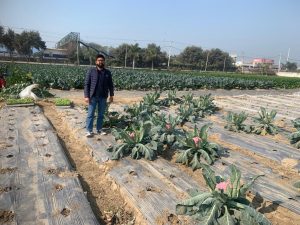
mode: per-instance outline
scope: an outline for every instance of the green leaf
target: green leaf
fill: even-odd
[[[198,195],[202,194],[204,193],[199,190],[200,189],[193,188],[187,190],[188,194],[192,197],[194,197]]]
[[[214,191],[216,186],[216,181],[215,172],[207,165],[203,164],[202,166],[203,170],[202,173],[207,185],[208,185],[211,191]]]
[[[231,173],[230,181],[232,186],[232,188],[231,192],[230,197],[234,198],[238,198],[239,197],[239,193],[240,183],[241,173],[235,165],[231,165],[230,167]]]
[[[120,139],[121,139],[125,142],[129,144],[133,144],[134,142],[134,140],[132,140],[126,131],[120,129],[116,129],[120,137]]]
[[[220,146],[218,144],[210,142],[211,143],[208,143],[207,147],[210,149],[212,149],[216,151],[220,149]]]
[[[253,184],[258,177],[265,176],[263,175],[258,175],[256,176],[248,183],[241,186],[239,191],[239,193],[240,191],[239,196],[245,196],[245,195],[248,190]]]
[[[154,159],[155,154],[153,150],[147,146],[142,144],[137,144],[137,145],[139,149],[139,152],[140,150],[143,156],[144,154],[145,159],[152,160]]]
[[[174,135],[167,135],[167,142],[168,144],[172,144],[176,139],[176,136]]]
[[[147,147],[148,147],[153,150],[156,151],[158,148],[158,143],[155,141],[151,141],[148,145],[147,143]]]
[[[193,150],[191,149],[187,149],[189,150],[181,151],[177,156],[176,161],[177,163],[181,163],[185,165],[189,165],[189,159],[190,155],[189,157],[191,151]]]
[[[166,133],[164,133],[160,136],[160,140],[158,140],[162,143],[164,143],[166,139]]]
[[[128,144],[124,143],[123,143],[119,145],[118,145],[113,149],[112,160],[117,160],[123,157],[126,152],[127,148],[129,147]]]
[[[200,162],[198,158],[199,158],[198,154],[200,153],[195,153],[193,158],[191,162],[191,166],[193,170],[200,169],[202,167],[202,163]]]
[[[211,225],[218,224],[217,219],[217,218],[219,214],[220,209],[221,211],[222,204],[220,202],[216,201],[206,215],[207,216],[204,216],[201,220],[201,224],[206,225]]]
[[[200,137],[203,141],[207,141],[208,136],[208,132],[207,132],[209,128],[210,124],[205,124],[207,125],[202,126],[200,130]]]
[[[229,214],[227,206],[225,204],[224,208],[225,206],[225,212],[223,216],[222,217],[218,219],[219,224],[224,225],[234,225],[236,224],[234,220],[230,214]]]
[[[199,206],[208,198],[209,198],[212,196],[211,193],[202,193],[204,194],[200,194],[186,200],[176,205],[176,214],[180,215],[184,215],[184,214],[188,215],[192,215],[196,213],[196,212],[197,211],[193,210],[194,206],[198,205]]]
[[[198,151],[208,164],[212,164],[213,162],[212,158],[211,157],[207,152],[202,149],[201,149]]]
[[[136,145],[133,149],[132,147],[131,157],[134,159],[139,159],[140,158],[139,149]]]
[[[244,208],[245,209],[241,210],[241,224],[246,225],[271,225],[271,222],[262,214],[258,212],[253,208],[249,206],[244,206]]]
[[[272,110],[270,114],[270,116],[272,119],[273,121],[277,113],[275,110]]]

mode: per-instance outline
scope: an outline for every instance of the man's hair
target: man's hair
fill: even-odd
[[[97,54],[96,59],[97,60],[99,58],[103,58],[105,61],[105,56],[102,54]]]

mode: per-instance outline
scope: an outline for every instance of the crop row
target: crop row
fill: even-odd
[[[254,89],[258,88],[262,89],[277,88],[295,88],[300,87],[300,78],[289,78],[252,75],[239,74],[217,73],[174,72],[158,71],[149,71],[118,69],[112,69],[111,68],[116,89],[139,90],[161,89],[162,90],[175,89],[179,90],[198,89],[214,89],[218,88],[223,89]],[[26,73],[31,75],[33,82],[38,83],[46,87],[49,87],[68,90],[72,88],[79,89],[83,88],[85,75],[89,68],[90,67],[82,67],[59,65],[24,64],[0,64],[0,70],[5,71],[9,74],[20,73]]]

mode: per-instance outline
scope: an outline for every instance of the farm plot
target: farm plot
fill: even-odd
[[[61,145],[52,127],[38,106],[32,107],[4,107],[0,112],[0,188],[0,224],[99,224],[95,217],[83,191],[76,173],[72,169]]]
[[[264,199],[268,209],[261,209],[274,224],[290,223],[295,224],[299,221],[300,207],[299,191],[292,186],[293,182],[299,180],[299,150],[288,144],[287,137],[276,138],[269,136],[264,137],[252,134],[233,133],[223,129],[223,117],[226,111],[241,111],[247,109],[251,116],[258,112],[259,106],[275,107],[280,112],[278,116],[291,128],[290,120],[299,117],[296,110],[292,113],[284,109],[284,105],[281,105],[280,101],[293,105],[293,102],[300,101],[299,96],[291,96],[274,96],[272,105],[264,105],[264,98],[259,96],[227,97],[217,98],[216,104],[223,109],[216,115],[203,119],[195,124],[200,127],[209,122],[213,122],[210,139],[222,146],[227,151],[214,163],[213,168],[217,174],[228,175],[228,165],[235,164],[242,172],[244,181],[248,181],[256,175],[261,174],[265,175],[257,180],[251,190],[252,198],[257,199]],[[167,221],[175,216],[175,204],[187,197],[186,190],[195,187],[203,191],[207,189],[199,171],[193,171],[174,162],[174,154],[160,157],[153,161],[142,160],[133,160],[129,158],[122,159],[108,170],[108,176],[115,181],[126,200],[141,218],[142,223],[151,224],[164,224],[160,221]],[[94,158],[101,166],[111,159],[111,154],[104,150],[116,143],[112,135],[102,136],[96,136],[91,139],[84,139],[84,130],[86,112],[77,106],[73,109],[58,109],[66,124],[74,131],[74,135],[79,139],[83,139],[87,143]],[[176,220],[184,221],[183,223],[192,224],[193,220],[188,222],[186,217],[178,216]],[[193,128],[194,123],[186,123],[187,130]],[[258,99],[256,103],[251,105],[253,99]],[[118,104],[115,109],[123,109]]]
[[[262,95],[264,96],[239,96],[222,98],[222,97],[216,99],[216,102],[218,105],[226,110],[245,111],[250,114],[254,114],[261,108],[259,107],[264,107],[270,109],[274,109],[278,111],[277,116],[284,119],[292,120],[300,117],[299,105],[299,101],[300,97],[296,94],[292,95],[281,95],[277,96],[273,95],[268,96]]]

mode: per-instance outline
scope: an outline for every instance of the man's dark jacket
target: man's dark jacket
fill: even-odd
[[[85,79],[84,88],[84,97],[89,98],[93,97],[95,95],[96,91],[97,84],[99,75],[96,67],[92,68],[91,68],[86,75]],[[110,94],[110,96],[114,96],[114,89],[111,72],[109,70],[105,69],[104,70],[103,76],[104,74],[103,84],[101,88],[103,88],[102,93],[104,93],[104,96],[101,97],[108,97],[108,90]]]

